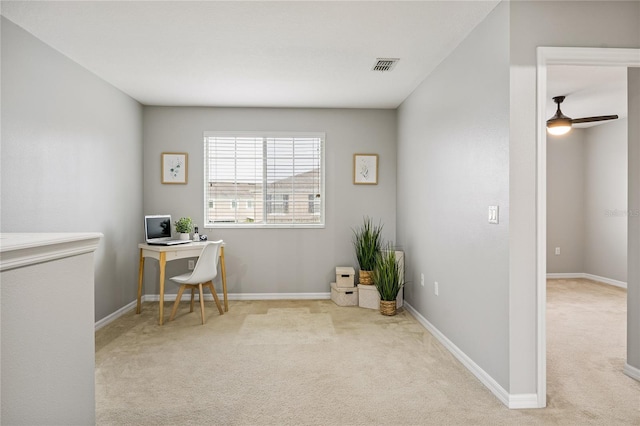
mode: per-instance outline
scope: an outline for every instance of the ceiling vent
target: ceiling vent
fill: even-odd
[[[391,71],[399,60],[399,58],[377,58],[376,62],[372,68],[372,71],[376,71],[380,72]]]

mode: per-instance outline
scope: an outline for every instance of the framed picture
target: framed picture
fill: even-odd
[[[188,153],[172,153],[166,152],[161,155],[162,159],[161,163],[162,181],[163,184],[186,184],[188,175]]]
[[[354,154],[353,167],[353,184],[365,184],[376,185],[378,182],[378,154]]]

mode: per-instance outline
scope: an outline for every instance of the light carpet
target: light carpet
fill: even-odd
[[[604,313],[580,316],[576,326],[565,318],[579,314],[569,314],[563,306],[579,311],[589,304],[586,296],[574,299],[565,291],[556,291],[554,287],[573,286],[578,291],[593,284],[608,298],[612,292],[609,287],[585,282],[550,283],[549,296],[549,408],[538,410],[508,410],[407,312],[401,311],[396,317],[384,317],[377,311],[354,307],[339,307],[327,300],[309,301],[230,301],[229,311],[220,317],[212,302],[205,303],[207,324],[202,327],[197,305],[194,313],[188,313],[188,303],[182,303],[175,321],[157,326],[157,303],[144,303],[141,316],[130,312],[96,333],[96,412],[98,425],[370,425],[433,425],[640,424],[640,384],[622,374],[623,355],[608,353],[599,357],[578,346],[584,343],[590,347],[593,342],[580,338],[573,351],[564,347],[573,335],[566,327],[573,327],[579,336],[596,329],[607,329],[605,335],[595,337],[598,350],[611,348],[609,340],[619,333],[620,323],[595,327],[598,322],[619,321],[621,307],[607,301]],[[612,299],[620,299],[620,291],[614,289]],[[594,385],[607,388],[589,390]]]

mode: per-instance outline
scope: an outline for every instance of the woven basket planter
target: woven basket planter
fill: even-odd
[[[359,284],[368,285],[373,285],[373,281],[371,275],[371,271],[360,270],[359,275]]]
[[[380,303],[380,311],[382,315],[391,316],[395,315],[396,313],[396,300],[391,301],[387,301],[381,300]]]

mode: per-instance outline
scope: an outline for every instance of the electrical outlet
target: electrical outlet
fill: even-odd
[[[559,255],[561,254],[561,250],[560,247],[556,247],[555,250],[555,255]]]
[[[425,283],[424,279],[424,275],[425,274],[421,273],[421,286],[423,286],[424,288]]]
[[[189,270],[193,270],[195,266],[195,261],[193,260],[188,260],[188,268]]]
[[[434,283],[434,293],[437,297],[439,294],[439,285],[437,281],[435,282]]]
[[[499,222],[499,206],[489,206],[488,213],[488,222],[491,224],[498,224]]]

